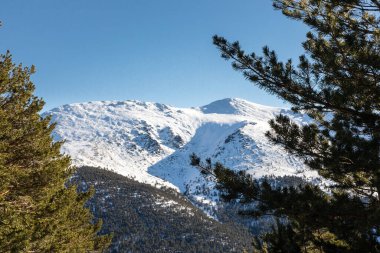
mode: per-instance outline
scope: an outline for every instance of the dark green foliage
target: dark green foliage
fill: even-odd
[[[89,186],[94,185],[96,192],[94,196],[88,203],[95,216],[102,219],[104,223],[101,233],[113,233],[113,240],[108,252],[212,252],[242,252],[244,248],[251,250],[251,241],[252,235],[243,228],[232,224],[221,224],[207,217],[204,213],[193,206],[188,200],[178,193],[169,189],[159,189],[155,187],[137,182],[107,170],[89,167],[83,167],[78,169],[75,180],[85,191]],[[170,206],[164,204],[169,202],[176,203]]]
[[[253,244],[256,250],[259,250],[259,252],[282,252],[287,253],[302,252],[297,242],[297,233],[293,230],[292,226],[283,223],[277,220],[276,226],[273,226],[272,229],[276,233],[269,233],[264,236],[264,242],[256,237]]]
[[[222,198],[227,201],[237,201],[242,204],[247,203],[255,203],[255,205],[238,212],[242,215],[254,218],[266,216],[272,216],[282,218],[286,225],[278,224],[275,228],[273,233],[266,234],[263,238],[266,243],[266,249],[270,252],[289,252],[270,249],[289,248],[283,246],[285,242],[295,248],[303,248],[302,252],[352,252],[361,252],[358,250],[365,250],[362,252],[376,252],[378,245],[376,241],[377,236],[372,229],[379,223],[376,206],[372,206],[358,197],[345,194],[340,191],[334,191],[329,194],[322,190],[317,186],[291,179],[286,183],[280,179],[272,178],[264,178],[260,180],[255,180],[249,175],[242,171],[236,172],[225,167],[217,162],[212,168],[207,171],[211,171],[217,181],[217,187],[221,192]],[[193,155],[192,164],[202,170],[206,171],[202,163],[196,163],[200,159]],[[368,225],[368,221],[374,222]]]
[[[264,46],[262,57],[254,53],[247,54],[241,48],[238,42],[231,43],[219,36],[214,36],[214,43],[220,50],[224,58],[232,61],[233,68],[242,72],[246,78],[265,90],[292,104],[295,112],[305,112],[314,120],[313,124],[300,126],[291,121],[287,116],[281,115],[270,121],[272,130],[266,134],[272,142],[283,145],[288,151],[304,159],[306,164],[326,179],[333,181],[328,193],[316,186],[306,185],[298,187],[275,188],[265,182],[252,182],[242,174],[231,172],[227,169],[219,169],[220,173],[215,173],[220,185],[227,193],[226,197],[260,201],[259,209],[252,214],[265,213],[288,217],[291,228],[285,231],[298,235],[292,237],[303,252],[380,252],[380,244],[375,239],[380,236],[380,77],[380,0],[346,0],[342,1],[308,0],[274,0],[273,5],[288,17],[303,22],[311,28],[303,45],[306,54],[299,57],[298,65],[294,65],[292,61],[281,62],[274,51]],[[272,249],[273,240],[268,242],[268,249]],[[284,233],[278,230],[274,233],[278,236]]]
[[[88,209],[84,209],[84,204],[89,197],[89,193],[77,194],[76,187],[65,187],[65,183],[74,170],[70,166],[70,159],[60,153],[61,142],[53,142],[51,134],[55,124],[50,124],[50,117],[42,118],[39,114],[44,104],[42,100],[33,95],[34,86],[30,79],[30,75],[34,73],[34,67],[26,68],[12,63],[11,54],[0,55],[0,252],[88,252],[88,250],[101,250],[105,247],[107,239],[96,236],[100,224],[92,224],[92,216]]]

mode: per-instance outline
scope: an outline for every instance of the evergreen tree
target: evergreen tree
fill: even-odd
[[[0,56],[0,252],[101,252],[107,245],[110,238],[96,235],[102,223],[94,223],[91,213],[83,206],[92,193],[90,192],[78,194],[75,186],[69,186],[67,180],[73,174],[73,169],[70,165],[70,158],[61,154],[60,149],[62,142],[53,142],[51,135],[55,125],[50,123],[50,117],[41,117],[39,113],[43,107],[44,102],[32,94],[35,88],[29,77],[34,73],[34,67],[29,68],[14,64],[9,53]]]
[[[292,104],[294,112],[305,112],[314,120],[313,124],[302,126],[295,124],[287,116],[281,115],[270,121],[271,130],[266,134],[272,142],[283,146],[291,153],[300,156],[310,168],[317,171],[324,178],[333,182],[327,191],[308,184],[297,187],[273,188],[269,182],[252,180],[247,174],[232,172],[218,163],[209,169],[209,163],[203,164],[197,156],[192,156],[192,163],[205,171],[214,174],[226,199],[240,199],[244,201],[258,201],[258,208],[244,214],[256,216],[267,214],[288,218],[288,226],[281,225],[270,234],[264,237],[266,248],[271,252],[287,252],[279,242],[285,242],[297,252],[380,252],[380,57],[380,0],[273,0],[273,6],[285,15],[295,20],[301,21],[310,27],[306,40],[303,44],[306,54],[300,56],[296,66],[291,60],[281,62],[274,51],[265,46],[261,57],[254,53],[247,54],[241,48],[238,42],[231,43],[222,37],[214,36],[214,43],[222,53],[222,57],[232,61],[233,68],[241,72],[250,81],[267,91]]]

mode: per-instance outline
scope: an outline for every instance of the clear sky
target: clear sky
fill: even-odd
[[[233,41],[238,39],[246,51],[260,51],[263,45],[267,45],[276,50],[281,59],[297,58],[303,51],[300,43],[305,39],[306,28],[303,24],[286,18],[278,11],[274,11],[269,0],[91,0],[1,0],[0,15],[4,27],[0,28],[0,52],[11,51],[15,62],[36,66],[37,72],[33,77],[37,95],[43,97],[47,103],[45,109],[49,109],[63,104],[96,100],[125,100],[130,99],[159,102],[182,107],[203,105],[218,99],[229,97],[237,97],[261,104],[276,106],[284,106],[283,102],[257,88],[232,69],[229,63],[222,59],[218,51],[212,43],[212,37],[215,33]]]

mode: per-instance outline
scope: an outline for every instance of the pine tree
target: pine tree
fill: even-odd
[[[0,56],[0,252],[101,252],[107,245],[110,237],[97,235],[101,225],[100,221],[95,224],[89,210],[84,207],[85,202],[91,196],[91,192],[78,194],[75,186],[69,184],[68,179],[75,170],[70,165],[70,158],[60,153],[61,142],[53,142],[51,135],[55,125],[50,123],[51,117],[42,118],[39,114],[45,103],[33,94],[35,88],[29,77],[34,73],[34,67],[29,68],[14,64],[9,53]]]
[[[302,186],[275,188],[268,182],[252,180],[248,175],[231,171],[219,164],[215,165],[209,172],[214,174],[226,199],[242,199],[246,201],[258,201],[259,207],[246,215],[259,216],[263,214],[269,214],[288,219],[288,227],[280,227],[264,238],[269,252],[285,252],[278,243],[280,237],[298,251],[303,252],[380,252],[380,63],[380,0],[273,0],[273,6],[289,18],[303,22],[311,28],[303,45],[306,54],[300,56],[296,66],[291,59],[282,63],[275,52],[265,46],[261,57],[254,53],[246,54],[238,42],[231,43],[222,37],[214,36],[214,43],[221,52],[224,59],[231,60],[234,69],[243,73],[244,77],[261,88],[292,104],[293,111],[306,113],[314,120],[313,124],[301,126],[291,121],[287,116],[281,115],[270,121],[271,130],[266,134],[272,142],[283,146],[291,153],[301,157],[310,168],[326,179],[334,182],[328,189],[323,190],[316,186],[307,184]],[[193,164],[203,170],[208,167],[193,157]]]

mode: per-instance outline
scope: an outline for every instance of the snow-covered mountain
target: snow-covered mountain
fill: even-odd
[[[305,124],[309,120],[307,116],[296,114],[287,109],[263,106],[240,99],[223,99],[198,108],[179,108],[157,103],[133,101],[114,102],[110,101],[81,103],[61,106],[48,112],[57,124],[54,134],[56,140],[67,140],[63,146],[63,151],[71,156],[75,165],[84,165],[107,168],[138,181],[158,186],[168,186],[191,195],[197,202],[213,204],[216,195],[213,191],[213,182],[205,180],[196,169],[189,165],[189,156],[193,152],[203,158],[211,158],[214,162],[218,161],[235,170],[247,170],[256,177],[267,175],[296,175],[311,178],[316,177],[315,173],[310,172],[299,159],[286,153],[284,149],[279,146],[271,144],[265,136],[265,132],[269,130],[268,121],[276,115],[281,113],[288,115],[301,124]],[[200,186],[204,188],[207,194],[199,193]]]

